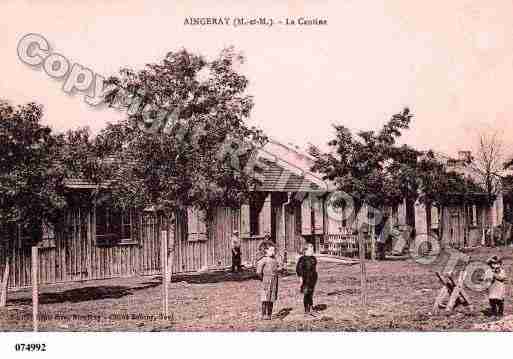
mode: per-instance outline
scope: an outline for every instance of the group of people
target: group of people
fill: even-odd
[[[278,297],[278,288],[280,264],[276,258],[276,246],[269,240],[263,242],[262,250],[264,255],[257,261],[256,272],[261,282],[260,294],[261,306],[261,318],[264,320],[270,320],[272,316],[274,303]],[[317,260],[314,255],[314,248],[311,243],[307,243],[303,249],[302,255],[298,259],[296,267],[296,273],[301,279],[300,293],[303,293],[303,302],[305,315],[312,315],[313,301],[314,290],[318,279],[317,268]],[[497,256],[493,256],[486,261],[492,272],[492,281],[488,291],[490,308],[490,314],[501,318],[504,314],[505,283],[507,279],[506,273],[502,265],[502,260]],[[241,270],[241,244],[238,236],[238,232],[235,231],[232,240],[232,272],[237,272]]]
[[[263,255],[257,262],[256,273],[261,282],[260,294],[261,308],[261,319],[266,320],[270,320],[272,316],[274,304],[278,297],[278,289],[280,265],[276,257],[276,246],[270,240],[266,240],[262,243],[261,248]],[[314,248],[311,243],[307,243],[303,249],[302,254],[299,258],[296,267],[296,273],[301,279],[301,284],[299,290],[303,295],[303,300],[305,315],[313,315],[313,296],[318,277],[317,270],[317,260],[314,255]],[[241,270],[241,251],[240,240],[238,237],[238,232],[234,231],[232,238],[232,272],[237,272]]]

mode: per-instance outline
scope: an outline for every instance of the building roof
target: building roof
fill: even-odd
[[[314,173],[310,170],[313,164],[313,159],[307,153],[301,153],[300,150],[271,139],[264,147],[258,150],[258,158],[266,167],[260,174],[262,182],[255,190],[269,192],[324,192],[332,190],[331,186],[319,176]],[[65,181],[67,187],[73,189],[93,189],[98,187],[98,186],[85,180],[77,178],[72,178]],[[99,186],[103,188],[108,188],[108,182]]]
[[[263,172],[264,179],[263,184],[257,188],[262,191],[305,192],[321,191],[325,192],[334,190],[334,187],[311,170],[315,160],[309,155],[301,150],[290,145],[286,145],[271,138],[266,145],[259,150],[258,157],[268,166]]]
[[[262,173],[262,184],[256,187],[256,190],[270,192],[302,192],[327,191],[327,187],[322,186],[303,175],[298,174],[286,169],[278,163],[267,159],[262,159],[262,161],[267,167]]]

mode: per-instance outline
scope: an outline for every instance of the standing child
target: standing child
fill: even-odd
[[[502,266],[502,260],[495,255],[487,260],[487,263],[491,268],[493,272],[493,276],[491,285],[489,289],[489,299],[491,310],[491,315],[496,316],[503,316],[504,308],[505,286],[505,282],[507,277],[505,271]]]
[[[239,272],[241,269],[241,245],[238,231],[234,230],[236,231],[233,231],[231,244],[232,248],[232,264],[231,271],[234,272]]]
[[[270,320],[272,318],[273,306],[274,302],[277,300],[278,292],[278,271],[279,269],[278,262],[275,257],[275,246],[271,245],[266,245],[264,249],[266,255],[258,261],[256,271],[262,282],[260,295],[262,304],[262,319]]]
[[[296,272],[298,276],[302,278],[302,282],[300,290],[304,297],[304,306],[305,314],[311,315],[311,310],[313,306],[313,297],[315,286],[317,282],[318,276],[316,269],[317,261],[314,255],[314,247],[310,242],[306,247],[303,255],[299,259],[296,268]]]

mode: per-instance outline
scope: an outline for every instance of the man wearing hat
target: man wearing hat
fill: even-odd
[[[505,282],[507,277],[505,271],[502,267],[502,261],[498,256],[493,256],[487,260],[487,264],[491,267],[493,274],[492,282],[489,288],[489,299],[491,310],[491,316],[503,316],[504,308],[505,286]]]

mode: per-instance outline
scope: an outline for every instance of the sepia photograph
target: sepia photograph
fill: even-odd
[[[186,341],[187,353],[151,347],[174,355],[213,356],[212,347],[226,347],[224,356],[264,355],[265,345],[278,356],[364,355],[367,349],[374,355],[417,355],[410,351],[444,342],[456,352],[477,345],[487,355],[511,342],[513,327],[512,274],[513,266],[513,69],[513,1],[452,0],[443,2],[381,1],[246,0],[196,1],[0,0],[0,347],[8,353],[65,351],[66,355],[97,349],[114,334],[130,356],[131,345],[142,355],[150,354],[148,340],[173,346]],[[257,341],[262,348],[249,354]],[[411,349],[399,350],[405,341]]]

